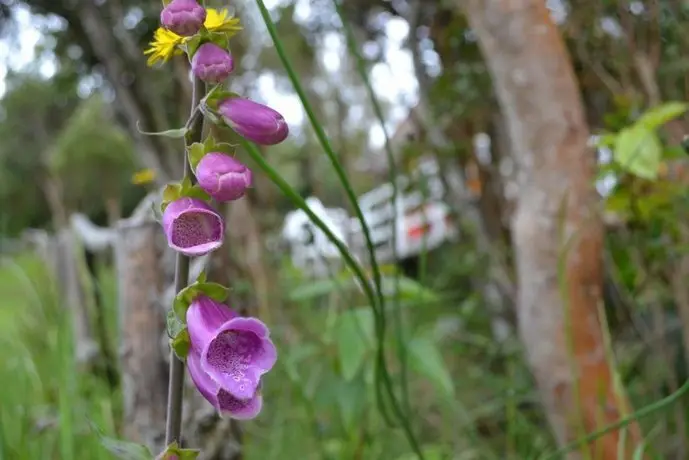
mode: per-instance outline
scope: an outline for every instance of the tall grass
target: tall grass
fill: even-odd
[[[101,446],[98,435],[92,428],[93,423],[107,434],[115,434],[114,406],[119,399],[113,395],[106,381],[81,368],[75,360],[70,317],[66,308],[58,304],[49,278],[41,262],[32,256],[21,256],[15,259],[3,259],[0,265],[0,368],[0,460],[71,459],[108,459],[112,458]]]

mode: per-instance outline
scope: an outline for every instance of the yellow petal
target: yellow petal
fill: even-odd
[[[183,44],[184,38],[161,27],[159,27],[154,33],[154,39],[149,45],[150,47],[144,51],[144,55],[150,55],[148,59],[147,64],[150,66],[159,61],[165,62],[173,56],[177,54],[181,54],[181,50],[178,49],[178,45]]]
[[[227,9],[218,10],[211,8],[207,9],[207,14],[204,26],[210,31],[235,32],[241,30],[240,20],[229,14]]]

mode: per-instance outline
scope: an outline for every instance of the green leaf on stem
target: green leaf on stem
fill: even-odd
[[[180,291],[175,298],[173,304],[173,309],[177,317],[184,323],[186,323],[186,312],[190,304],[191,304],[198,293],[197,288],[196,290],[197,283],[193,283]]]
[[[139,444],[102,436],[100,439],[101,444],[105,449],[116,457],[123,460],[153,460],[154,458],[152,454],[146,446]]]
[[[206,282],[207,279],[207,275],[205,271],[201,271],[196,280],[197,283],[202,283]]]
[[[234,156],[236,152],[236,145],[228,143],[217,143],[216,146],[215,151],[218,152],[224,153],[230,156]]]
[[[672,101],[657,106],[648,110],[636,121],[635,125],[641,125],[647,129],[654,130],[685,113],[689,108],[689,104],[680,102]]]
[[[223,142],[217,142],[212,135],[208,135],[208,136],[204,142],[205,149],[205,153],[214,152],[218,152],[225,153],[229,155],[233,155],[236,153],[236,149],[237,145],[232,144]]]
[[[168,310],[166,317],[166,326],[168,337],[172,339],[178,335],[185,326],[181,321],[177,315],[174,310]]]
[[[180,197],[180,193],[182,189],[182,185],[179,183],[168,183],[163,191],[163,200],[170,201],[174,201]]]
[[[656,133],[642,125],[634,125],[620,131],[615,142],[614,153],[614,158],[618,164],[627,171],[641,178],[652,180],[657,179],[662,155],[662,147]]]
[[[234,92],[228,91],[220,88],[213,90],[208,94],[204,100],[205,102],[205,106],[215,112],[217,109],[220,102],[226,99],[240,97],[240,95]]]
[[[154,460],[153,454],[150,451],[146,446],[140,444],[124,441],[118,439],[105,436],[96,423],[88,419],[88,424],[91,430],[97,435],[102,446],[114,456],[123,460]]]
[[[176,139],[184,138],[188,131],[186,127],[176,129],[172,129],[159,132],[148,132],[141,130],[138,121],[136,125],[137,130],[140,134],[152,136],[156,136],[165,137]]]
[[[201,187],[197,185],[193,185],[189,177],[185,177],[181,183],[180,197],[187,197],[200,199],[205,201],[209,201],[210,197]]]
[[[180,198],[182,190],[182,185],[178,183],[168,183],[162,193],[161,211],[164,212],[166,207],[172,202]]]
[[[206,138],[203,143],[204,147],[206,153],[209,152],[213,151],[215,148],[217,143],[213,135],[209,134]]]
[[[210,201],[210,197],[199,185],[195,185],[185,191],[184,196],[192,198],[195,198],[206,201]]]
[[[205,37],[209,41],[224,49],[228,49],[229,45],[229,38],[230,38],[228,34],[223,32],[206,32]]]
[[[190,60],[203,42],[203,38],[204,38],[201,34],[197,34],[192,37],[187,41],[185,45],[188,56]]]
[[[229,289],[221,284],[212,282],[201,282],[197,281],[182,289],[175,298],[173,305],[173,309],[178,318],[186,324],[186,311],[197,296],[202,294],[218,302],[224,302],[227,298],[229,294]]]
[[[191,177],[185,176],[180,183],[181,187],[181,190],[182,194],[187,190],[191,188],[193,185],[190,178]]]
[[[224,302],[227,298],[229,294],[229,288],[226,287],[218,283],[208,282],[202,282],[198,283],[196,288],[198,293],[202,293],[214,300],[218,302]]]
[[[195,170],[198,164],[207,153],[216,152],[224,153],[230,155],[234,155],[236,150],[236,146],[228,143],[220,143],[216,142],[212,135],[209,135],[203,143],[193,143],[188,149],[188,158],[193,170]]]
[[[191,449],[181,448],[176,441],[168,446],[164,452],[157,456],[155,460],[193,460],[197,458],[200,454],[200,450],[195,449]]]
[[[193,170],[195,170],[198,164],[204,155],[205,155],[206,151],[204,144],[198,142],[191,144],[188,148],[188,160],[191,165]]]
[[[173,338],[170,341],[170,345],[173,350],[177,356],[180,360],[184,360],[187,356],[189,352],[191,345],[189,333],[187,328],[185,327]]]

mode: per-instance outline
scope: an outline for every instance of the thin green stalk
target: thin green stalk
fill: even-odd
[[[393,217],[391,224],[393,230],[392,234],[393,260],[397,262],[397,229],[398,217],[397,208],[399,193],[399,189],[397,181],[397,169],[390,139],[386,126],[382,109],[371,83],[367,72],[365,60],[359,51],[355,38],[337,0],[332,1],[343,25],[349,51],[355,57],[357,71],[363,81],[375,115],[379,122],[384,135],[384,148],[388,165],[388,179],[392,186]],[[409,397],[407,360],[403,332],[403,320],[400,305],[400,283],[399,272],[395,271],[394,281],[393,310],[395,324],[398,358],[400,365],[402,402],[407,418],[411,413],[411,407]],[[384,359],[383,353],[384,349],[381,343],[379,343],[379,359]],[[384,305],[381,305],[383,325],[380,329],[385,330]],[[378,336],[380,342],[384,341],[384,336]]]
[[[267,176],[294,205],[305,212],[309,218],[326,236],[337,248],[345,263],[354,273],[361,283],[364,291],[369,299],[374,297],[371,286],[360,264],[354,260],[347,248],[332,232],[325,224],[309,207],[304,200],[283,178],[277,171],[268,164],[254,144],[241,138],[240,142],[247,152]],[[407,420],[401,416],[403,430],[410,445],[420,459],[424,458],[423,454]],[[393,409],[398,416],[402,413],[396,398],[392,398]],[[383,371],[382,376],[385,385],[391,388],[390,375]]]
[[[279,173],[268,164],[254,144],[241,138],[239,141],[251,157],[268,177],[294,205],[305,212],[309,218],[326,236],[337,248],[345,263],[354,273],[357,278],[361,283],[365,295],[370,299],[375,296],[370,283],[362,267],[352,256],[345,245],[332,232],[327,226],[309,207],[305,201],[282,177]]]
[[[377,332],[379,337],[384,337],[385,333],[384,300],[381,275],[370,234],[370,230],[361,210],[356,196],[348,180],[347,175],[334,152],[330,143],[309,102],[298,78],[283,48],[275,26],[265,5],[263,0],[257,0],[257,4],[272,40],[276,51],[301,102],[318,140],[332,164],[350,202],[361,225],[370,259],[377,294],[369,299],[374,314]],[[383,402],[380,384],[384,384],[391,400],[392,406],[396,405],[394,390],[391,384],[385,383],[390,381],[389,373],[385,364],[384,349],[381,345],[382,339],[379,339],[376,372],[376,387],[378,408],[387,423],[391,425],[391,420]]]
[[[410,443],[421,459],[424,459],[407,420],[404,416],[396,399],[390,376],[385,365],[384,346],[383,341],[385,333],[385,317],[384,307],[385,303],[382,288],[381,273],[378,265],[367,222],[364,217],[355,194],[348,180],[345,172],[337,158],[322,127],[319,122],[310,104],[295,72],[283,48],[275,26],[265,5],[263,0],[257,0],[257,4],[279,57],[297,94],[302,102],[303,107],[319,141],[332,164],[340,180],[361,224],[370,258],[376,289],[377,296],[370,296],[371,306],[375,314],[379,340],[378,349],[377,382],[381,380],[389,395],[393,411],[397,416],[409,438]],[[380,410],[387,422],[388,417],[380,396],[378,400]],[[375,388],[380,392],[378,383]],[[335,238],[329,238],[335,243]],[[375,307],[377,298],[377,308]],[[363,284],[368,285],[367,281]]]
[[[578,371],[578,362],[576,361],[575,340],[571,320],[571,312],[568,291],[568,281],[566,276],[567,264],[567,258],[574,243],[577,235],[572,236],[569,240],[566,239],[565,230],[565,222],[569,195],[566,192],[561,201],[558,216],[557,226],[558,242],[562,245],[562,249],[558,255],[557,270],[557,274],[558,284],[563,302],[564,317],[563,324],[570,368],[572,375],[577,375]],[[585,433],[585,419],[583,411],[580,389],[579,380],[575,377],[572,382],[577,415],[576,426],[577,430],[581,433]],[[583,449],[582,453],[586,460],[591,460],[591,452],[587,449]]]
[[[181,446],[181,433],[182,411],[185,366],[171,348],[170,352],[169,381],[167,407],[165,444],[169,445],[176,440]],[[201,141],[202,133],[203,117],[199,116],[198,107],[206,87],[201,80],[194,78],[192,97],[192,105],[189,126],[190,130],[186,138],[188,144]],[[175,293],[179,292],[188,285],[190,258],[178,252],[176,257],[175,274]],[[188,160],[185,147],[184,160],[184,178],[188,178],[194,183],[195,179],[191,166]]]
[[[378,302],[382,302],[381,276],[370,234],[370,230],[359,205],[357,197],[348,180],[347,176],[332,147],[316,115],[286,54],[273,22],[263,0],[256,0],[262,17],[273,42],[276,51],[286,71],[295,91],[300,99],[310,123],[314,130],[317,138],[333,166],[337,175],[345,190],[346,195],[354,209],[356,216],[360,220],[371,262],[375,285],[378,292]]]
[[[573,451],[584,445],[589,443],[613,431],[626,427],[631,424],[656,412],[667,408],[676,402],[682,397],[689,392],[689,379],[687,379],[681,387],[677,391],[666,397],[637,411],[626,417],[599,430],[582,437],[570,443],[558,450],[550,453],[542,457],[541,460],[558,460],[565,454]]]

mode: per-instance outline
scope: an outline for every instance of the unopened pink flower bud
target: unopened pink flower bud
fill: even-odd
[[[201,80],[208,83],[221,83],[225,81],[233,70],[234,66],[233,59],[229,52],[215,44],[210,42],[204,44],[199,47],[193,56],[192,61],[192,70],[195,76]]]
[[[226,124],[243,137],[258,144],[265,145],[272,145],[277,144],[285,140],[289,133],[288,125],[281,114],[269,107],[244,98],[229,98],[221,102],[218,106],[218,110]]]
[[[163,27],[181,36],[191,36],[197,33],[204,24],[206,17],[206,10],[195,0],[172,0],[162,11],[160,17],[160,21]]]
[[[223,153],[217,152],[210,152],[203,156],[196,167],[195,171],[199,186],[207,193],[215,199],[220,202],[237,200],[245,195],[247,189],[252,185],[252,172],[243,164],[233,157]]]

